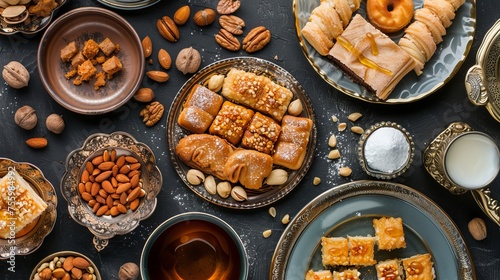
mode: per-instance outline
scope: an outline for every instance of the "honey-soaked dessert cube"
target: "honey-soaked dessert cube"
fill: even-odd
[[[321,237],[322,255],[322,262],[323,266],[328,267],[340,266],[344,266],[349,264],[349,255],[348,239],[341,237]]]
[[[78,48],[75,41],[73,41],[69,43],[62,49],[61,48],[60,54],[61,60],[65,62],[69,62],[72,57],[79,52]]]
[[[373,220],[373,225],[378,242],[378,250],[391,250],[399,248],[405,248],[406,246],[405,238],[402,220],[401,218],[387,217],[381,217],[383,218]]]
[[[306,273],[305,280],[332,280],[333,278],[332,272],[328,270],[313,271],[312,269]]]
[[[426,253],[427,254],[419,254],[402,260],[405,274],[407,280],[431,280],[435,279],[435,275],[433,265],[430,254]]]
[[[108,38],[106,38],[98,45],[100,49],[106,56],[110,56],[117,48],[116,44],[112,42],[112,40]]]
[[[85,42],[82,53],[88,59],[93,59],[99,52],[99,45],[92,39],[90,39]]]
[[[349,248],[349,265],[369,266],[373,265],[377,262],[374,258],[374,254],[375,238],[370,236],[348,236]]]
[[[112,56],[112,57],[105,61],[102,65],[102,67],[103,71],[107,73],[107,76],[109,80],[112,76],[112,75],[121,70],[123,66],[122,65],[121,61],[115,56]]]
[[[77,69],[79,65],[80,65],[86,60],[82,53],[83,52],[79,52],[71,58],[71,63],[74,69]]]

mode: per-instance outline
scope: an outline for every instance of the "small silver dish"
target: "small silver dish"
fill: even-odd
[[[58,251],[47,256],[40,261],[35,267],[32,271],[31,275],[29,279],[40,279],[34,276],[39,273],[39,269],[43,266],[47,266],[48,263],[50,268],[51,261],[58,260],[61,258],[74,257],[80,257],[88,261],[89,265],[88,270],[93,273],[89,273],[88,271],[82,271],[82,272],[91,274],[95,276],[94,280],[102,280],[99,270],[95,264],[91,259],[84,255],[78,252],[72,251]]]
[[[111,134],[105,134],[99,133],[89,136],[81,147],[73,151],[68,155],[65,165],[66,171],[63,176],[60,185],[62,194],[64,198],[68,203],[68,211],[72,218],[78,223],[88,228],[90,232],[94,235],[93,241],[95,248],[99,251],[105,248],[111,238],[118,234],[122,235],[130,232],[138,226],[140,221],[146,219],[154,212],[157,202],[157,196],[161,189],[162,185],[162,176],[160,171],[156,164],[155,156],[150,148],[145,144],[139,142],[129,134],[124,132],[115,132]],[[146,192],[137,209],[114,217],[108,215],[98,216],[93,212],[91,207],[83,200],[79,192],[78,187],[84,169],[87,162],[96,156],[102,154],[105,149],[115,149],[120,154],[131,155],[138,159],[141,164],[141,178],[143,182],[142,187]]]
[[[485,106],[494,119],[500,122],[500,73],[498,70],[500,66],[500,18],[488,31],[484,37],[476,56],[476,64],[471,67],[468,71],[465,78],[465,86],[470,102],[477,106]]]
[[[400,125],[393,122],[381,122],[373,125],[361,135],[357,149],[358,159],[363,170],[370,176],[380,179],[386,180],[396,178],[405,172],[411,164],[414,156],[414,143],[410,134]],[[386,139],[388,137],[391,139]]]

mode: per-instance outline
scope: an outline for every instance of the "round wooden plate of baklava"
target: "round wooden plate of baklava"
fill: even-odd
[[[343,71],[326,55],[321,55],[305,38],[302,31],[310,19],[313,10],[319,6],[322,1],[318,0],[294,0],[293,7],[297,36],[303,52],[309,62],[314,69],[325,81],[344,94],[370,103],[389,104],[397,104],[408,103],[423,99],[435,92],[451,80],[465,60],[471,48],[475,32],[476,20],[476,5],[474,0],[466,0],[456,9],[454,18],[449,26],[445,30],[446,34],[442,36],[442,41],[435,46],[436,50],[425,64],[420,75],[413,70],[408,73],[399,81],[386,100],[379,99],[365,87],[353,81],[351,77]],[[352,14],[352,19],[356,15],[360,15],[367,20],[367,0],[361,0],[359,7]],[[397,44],[405,32],[405,28],[397,32],[386,34]],[[424,5],[424,0],[413,0],[414,11],[421,9]]]
[[[292,75],[278,65],[263,59],[248,57],[237,57],[222,60],[208,65],[193,76],[181,87],[171,106],[167,120],[167,138],[172,161],[177,172],[184,183],[195,193],[207,201],[224,207],[242,209],[251,209],[266,206],[282,198],[296,187],[307,172],[312,162],[317,137],[316,133],[315,118],[311,103],[304,90]],[[301,104],[302,110],[291,110],[290,104]],[[201,174],[201,179],[193,182],[192,177]]]

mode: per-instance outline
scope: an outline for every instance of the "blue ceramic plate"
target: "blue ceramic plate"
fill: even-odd
[[[352,97],[374,103],[394,104],[407,103],[419,100],[435,92],[451,79],[458,71],[468,54],[472,44],[475,31],[476,19],[476,11],[475,0],[467,0],[456,12],[455,18],[451,26],[446,29],[447,34],[443,38],[443,42],[437,45],[437,51],[425,65],[422,75],[418,76],[412,71],[403,78],[393,91],[387,100],[383,101],[378,99],[372,94],[352,80],[326,58],[318,54],[315,50],[302,36],[300,32],[307,22],[313,9],[319,5],[320,0],[294,0],[293,6],[295,18],[295,26],[300,44],[307,59],[319,75],[336,89]],[[357,13],[366,18],[366,1],[363,0]],[[422,8],[424,0],[413,0],[415,9]],[[403,31],[390,36],[396,41],[403,35]]]
[[[318,270],[322,269],[320,240],[321,236],[374,235],[372,219],[384,216],[402,217],[403,221],[407,248],[390,251],[376,252],[375,259],[381,261],[391,258],[403,258],[422,253],[428,253],[432,255],[436,275],[436,279],[475,279],[471,258],[460,233],[454,224],[440,208],[425,196],[406,186],[388,182],[366,181],[357,181],[335,187],[317,197],[302,209],[288,226],[280,239],[273,256],[270,273],[270,279],[304,279],[306,273],[309,269]],[[376,279],[376,272],[373,266],[360,269],[362,279]]]

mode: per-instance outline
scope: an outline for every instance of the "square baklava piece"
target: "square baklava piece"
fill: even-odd
[[[281,131],[281,127],[275,120],[260,113],[256,112],[253,117],[248,126],[244,134],[242,141],[242,147],[256,150],[267,154],[271,154],[274,149],[274,145],[278,138]]]
[[[419,254],[402,260],[404,270],[405,274],[406,280],[431,280],[435,279],[435,275],[433,265],[430,254],[426,253],[427,254]]]
[[[275,146],[275,151],[273,155],[274,164],[288,168],[295,171],[301,167],[305,157],[309,140],[310,133],[313,126],[312,120],[302,117],[296,117],[287,115],[283,117],[280,135]]]
[[[395,259],[389,259],[391,260],[382,261],[375,265],[378,280],[385,280],[389,279],[394,280],[402,280],[403,278],[403,272],[402,267],[399,263],[399,260]]]
[[[370,236],[348,236],[349,248],[349,264],[355,266],[369,266],[373,265],[377,262],[374,258],[374,254],[375,238]]]
[[[234,145],[238,144],[240,142],[247,127],[254,114],[253,110],[246,108],[243,106],[235,104],[229,101],[225,101],[222,106],[222,107],[216,116],[209,129],[209,133],[219,136],[227,140]]]
[[[178,124],[182,127],[192,132],[200,134],[205,132],[210,126],[213,120],[219,111],[223,102],[223,98],[218,94],[201,85],[196,84],[190,92],[183,106],[183,109],[179,115],[178,120]]]
[[[383,218],[373,220],[373,225],[377,239],[378,245],[378,250],[391,250],[406,247],[405,237],[403,227],[402,218],[386,217],[381,217]]]
[[[347,238],[341,237],[322,237],[321,239],[322,263],[324,267],[329,267],[344,266],[349,265],[349,251],[348,242]]]
[[[305,280],[332,280],[333,278],[332,272],[328,270],[324,270],[314,271],[312,269],[308,271],[305,276]]]
[[[346,269],[342,271],[334,271],[333,274],[333,280],[360,280],[360,276],[361,274],[357,269],[353,268],[349,269]]]

